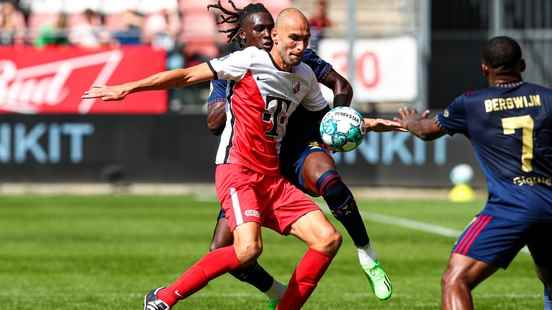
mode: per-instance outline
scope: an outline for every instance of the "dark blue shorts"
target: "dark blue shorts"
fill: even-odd
[[[319,152],[329,152],[321,143],[314,141],[306,145],[300,153],[299,157],[295,158],[291,161],[281,161],[281,170],[284,177],[294,185],[304,192],[310,195],[316,197],[320,195],[310,192],[306,187],[304,177],[302,171],[305,161],[308,155],[312,153]]]
[[[550,250],[552,234],[552,225],[549,223],[534,223],[523,221],[514,221],[489,215],[480,214],[468,225],[453,247],[453,253],[464,255],[505,269],[524,246],[528,247],[536,264],[543,267],[552,266],[552,255]]]

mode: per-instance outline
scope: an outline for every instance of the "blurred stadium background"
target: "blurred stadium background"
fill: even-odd
[[[1,1],[0,6],[0,224],[0,300],[7,309],[64,309],[63,287],[80,280],[78,289],[89,289],[91,295],[79,298],[79,309],[101,309],[111,301],[120,301],[121,309],[137,308],[143,290],[174,277],[181,268],[172,266],[187,251],[182,267],[206,250],[217,206],[212,201],[213,161],[218,139],[207,132],[205,116],[209,85],[136,95],[120,103],[101,103],[79,99],[82,93],[92,85],[116,83],[148,75],[161,70],[190,66],[227,52],[225,37],[217,32],[215,17],[205,9],[211,0],[35,0]],[[524,79],[549,86],[552,81],[552,0],[457,0],[441,1],[419,0],[261,0],[275,16],[284,7],[297,6],[311,19],[313,36],[311,46],[354,84],[354,106],[367,115],[390,117],[403,105],[439,111],[461,92],[486,86],[479,72],[479,46],[486,38],[503,33],[520,40],[529,67]],[[336,155],[340,171],[362,199],[377,196],[390,202],[365,200],[361,203],[369,228],[398,288],[396,299],[386,304],[369,301],[371,308],[430,309],[438,307],[439,276],[455,236],[484,201],[453,205],[443,200],[452,184],[448,175],[453,167],[466,162],[476,170],[471,184],[484,192],[484,181],[466,138],[442,138],[428,145],[404,133],[368,134],[357,151]],[[483,288],[481,309],[538,309],[541,292],[527,256],[517,259],[508,278],[498,278]],[[309,305],[310,309],[360,309],[371,296],[362,289],[343,296],[334,290],[364,287],[360,274],[342,285],[339,274],[333,272]],[[197,297],[190,307],[210,309],[225,306],[229,296],[240,297],[227,308],[243,309],[262,298],[243,284],[236,295],[231,295],[235,282],[227,277],[204,295],[213,302]],[[140,246],[140,239],[126,248],[111,243],[123,230],[118,225],[147,239],[148,245],[161,253],[154,264],[164,264],[161,271],[148,263],[150,247]],[[153,244],[156,234],[144,218],[135,225],[126,220],[136,209],[141,215],[155,213],[154,222],[170,234],[172,243]],[[130,197],[46,198],[39,193],[57,194],[80,193],[94,194],[135,193],[148,194],[147,200]],[[267,258],[267,265],[276,268],[277,276],[288,277],[294,260],[280,253],[277,259]],[[333,268],[354,265],[348,241]],[[86,242],[95,242],[94,255],[103,265],[102,272],[91,257],[81,260]],[[269,242],[284,253],[285,243],[269,234]],[[36,298],[22,294],[44,280]],[[159,215],[172,216],[177,209],[178,220],[166,222]],[[199,223],[193,234],[185,227],[195,220]],[[172,200],[163,194],[193,195]],[[208,211],[193,211],[192,206],[209,206]],[[137,280],[136,273],[147,269],[146,276]],[[415,266],[428,263],[432,265],[416,271]],[[332,294],[346,301],[331,301]],[[236,0],[239,7],[250,1]],[[186,241],[181,244],[180,234],[186,234]],[[215,294],[226,287],[227,295]],[[88,268],[101,275],[88,275]],[[134,254],[138,259],[124,260]],[[121,285],[118,293],[113,283]]]
[[[161,0],[103,1],[22,0],[18,1],[1,1],[0,30],[0,180],[5,184],[15,182],[120,182],[210,183],[214,177],[212,159],[218,140],[207,132],[205,125],[205,103],[209,90],[208,85],[131,97],[123,103],[105,104],[79,99],[82,92],[94,84],[115,83],[145,76],[160,70],[193,65],[226,52],[225,37],[217,32],[215,17],[205,7],[213,1]],[[526,80],[551,85],[551,45],[552,10],[550,1],[464,1],[395,0],[375,1],[261,0],[275,14],[284,7],[297,6],[309,16],[313,25],[313,47],[340,72],[354,83],[355,107],[367,114],[390,116],[402,105],[439,110],[464,91],[485,86],[478,68],[480,43],[490,36],[501,33],[513,36],[522,42],[528,64]],[[401,133],[368,134],[364,144],[355,152],[337,156],[341,170],[351,184],[365,186],[447,187],[450,183],[447,172],[459,162],[477,166],[465,139],[444,139],[432,144],[425,144]],[[473,184],[480,188],[484,183],[477,168]],[[244,6],[249,1],[237,0],[237,6]]]

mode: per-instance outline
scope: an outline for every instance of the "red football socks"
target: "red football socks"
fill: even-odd
[[[176,281],[166,288],[162,289],[157,293],[157,297],[162,300],[170,306],[174,305],[178,300],[183,299],[201,289],[211,280],[229,271],[239,267],[240,263],[237,257],[233,245],[228,247],[220,248],[211,252],[206,255],[195,264],[184,272]]]
[[[314,290],[319,281],[334,257],[309,248],[297,266],[290,280],[286,291],[278,305],[278,310],[293,310],[300,309]]]

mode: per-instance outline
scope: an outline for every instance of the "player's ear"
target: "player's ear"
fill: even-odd
[[[273,41],[274,46],[275,45],[279,45],[278,44],[277,40],[278,42],[277,36],[278,38],[276,27],[274,27],[271,32],[271,37]]]
[[[526,63],[524,59],[521,59],[520,62],[520,72],[524,72],[526,68]]]
[[[245,42],[246,39],[246,35],[244,31],[240,31],[238,34],[239,39],[243,42]]]
[[[489,75],[489,68],[486,64],[482,63],[481,62],[480,69],[482,74],[486,77]]]

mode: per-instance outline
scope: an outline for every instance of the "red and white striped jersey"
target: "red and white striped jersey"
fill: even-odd
[[[228,80],[226,113],[227,119],[216,156],[216,164],[232,163],[241,165],[260,173],[274,175],[279,173],[279,167],[278,156],[280,143],[285,134],[288,118],[300,103],[308,110],[318,111],[326,107],[327,103],[321,93],[318,82],[312,69],[303,63],[294,66],[291,72],[282,71],[277,68],[270,54],[253,46],[221,58],[211,60],[209,64],[218,79]]]

